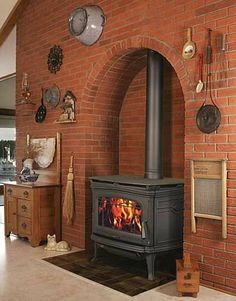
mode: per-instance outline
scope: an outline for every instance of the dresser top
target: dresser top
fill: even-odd
[[[60,184],[46,183],[39,182],[31,183],[27,183],[15,181],[6,181],[1,183],[5,185],[10,185],[30,188],[35,188],[46,187],[61,186]]]

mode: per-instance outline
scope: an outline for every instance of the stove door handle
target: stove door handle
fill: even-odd
[[[148,232],[147,221],[143,221],[142,223],[141,236],[142,239],[146,239],[148,236]]]

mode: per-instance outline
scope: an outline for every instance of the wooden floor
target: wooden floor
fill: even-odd
[[[175,275],[165,270],[156,274],[155,281],[150,281],[146,279],[146,266],[145,261],[137,261],[106,253],[95,262],[91,262],[91,256],[84,251],[68,254],[44,259],[51,263],[64,269],[86,278],[131,296],[133,296],[147,291],[153,288],[166,283],[175,279]]]

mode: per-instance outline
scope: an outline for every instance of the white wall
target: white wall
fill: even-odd
[[[4,42],[0,47],[0,78],[2,77],[16,72],[16,26],[15,26]]]
[[[16,72],[16,25],[0,47],[0,78]],[[13,109],[15,108],[15,76],[14,78],[3,80],[5,81],[0,81],[0,108]],[[15,117],[7,116],[0,116],[0,138],[3,139],[3,137],[8,138],[14,139],[15,133]],[[1,28],[13,8],[17,2],[17,0],[0,0],[0,28]]]
[[[14,27],[14,28],[2,45],[0,47],[0,78],[2,77],[16,72],[16,27]],[[0,29],[4,23],[12,10],[16,4],[18,0],[0,0]]]
[[[15,140],[15,117],[13,116],[6,116],[0,115],[0,140],[7,140],[7,136],[9,138],[12,138],[8,140]]]
[[[16,85],[16,81],[15,76],[1,81],[0,82],[0,108],[11,109],[15,110],[15,103]]]
[[[17,2],[17,0],[0,0],[0,29],[7,18],[9,14]]]

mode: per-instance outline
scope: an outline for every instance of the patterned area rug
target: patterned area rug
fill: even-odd
[[[91,261],[91,255],[89,255],[84,251],[46,258],[44,260],[61,268],[86,278],[123,293],[132,296],[139,294],[164,284],[175,279],[175,275],[173,273],[173,263],[175,271],[175,260],[173,257],[170,261],[170,257],[160,258],[158,265],[158,271],[155,276],[155,281],[150,281],[146,279],[146,265],[144,261],[136,261],[119,256],[106,253],[94,262]]]

